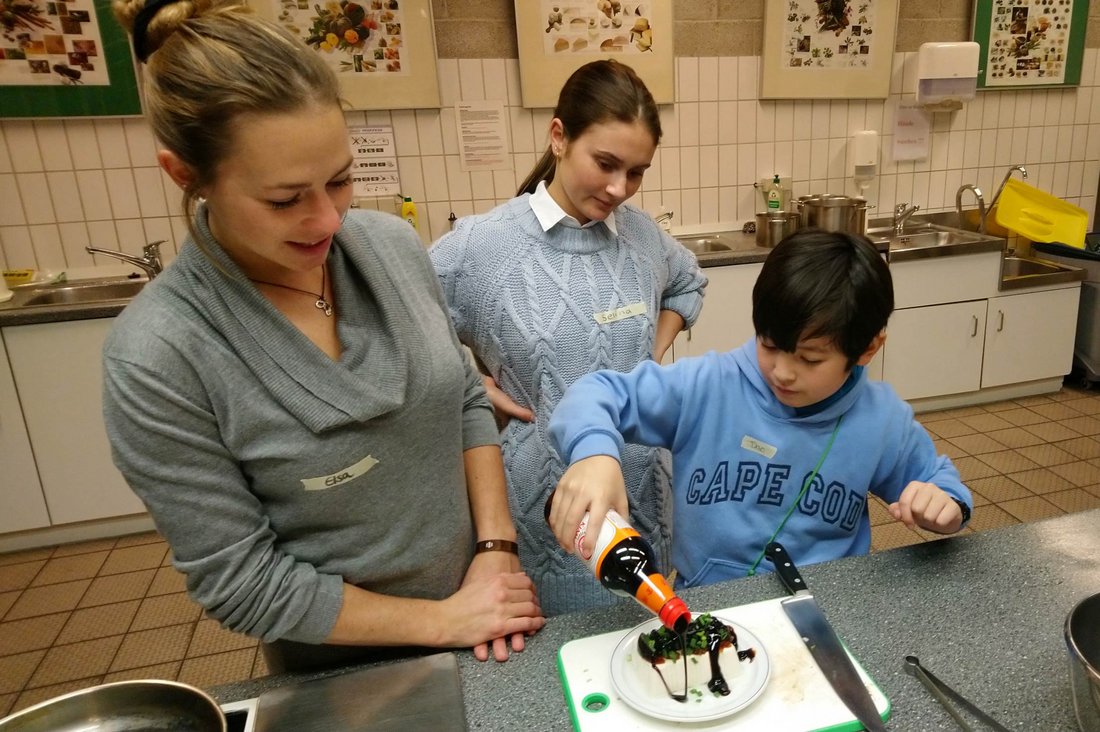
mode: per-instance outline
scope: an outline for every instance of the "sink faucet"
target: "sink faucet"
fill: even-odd
[[[667,232],[670,228],[671,221],[674,215],[674,211],[667,211],[655,217],[654,220],[659,226]]]
[[[915,204],[900,203],[895,206],[893,221],[893,230],[895,236],[899,236],[903,233],[906,222],[914,213],[920,209],[920,206]]]
[[[989,205],[990,211],[995,206],[1009,179],[1014,171],[1020,171],[1022,179],[1026,180],[1028,177],[1028,173],[1025,167],[1021,165],[1014,165],[1009,168],[994,195]]]
[[[149,280],[153,279],[162,272],[163,268],[160,256],[159,247],[166,240],[159,240],[146,244],[143,248],[143,256],[139,257],[115,250],[102,249],[89,246],[85,247],[88,253],[105,255],[136,266],[144,270]]]
[[[986,233],[986,220],[987,212],[982,191],[975,184],[965,184],[958,189],[956,195],[956,211],[959,218],[959,224],[960,228],[965,228],[965,223],[963,219],[962,200],[963,193],[968,190],[972,191],[977,199],[979,215],[978,231],[983,234]]]

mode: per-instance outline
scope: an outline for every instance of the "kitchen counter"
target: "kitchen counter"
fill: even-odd
[[[903,657],[917,655],[924,666],[1009,728],[1023,730],[1075,730],[1063,627],[1068,612],[1080,599],[1100,591],[1100,509],[872,554],[802,567],[803,577],[842,639],[890,700],[893,712],[886,726],[893,730],[955,730],[959,727],[917,680],[903,672]],[[469,651],[457,651],[469,730],[570,730],[571,723],[556,664],[557,651],[567,641],[635,626],[650,616],[632,601],[612,608],[551,618],[543,630],[527,642],[527,650],[503,664],[477,662]],[[687,590],[681,595],[696,612],[785,596],[780,580],[769,574]],[[331,673],[270,676],[211,689],[220,703],[245,699],[292,682],[322,677]]]

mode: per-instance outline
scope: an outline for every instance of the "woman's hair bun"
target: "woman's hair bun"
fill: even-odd
[[[187,20],[206,14],[215,7],[226,8],[238,8],[247,12],[239,0],[226,1],[222,0],[113,0],[112,9],[119,24],[133,36],[135,48],[139,53],[139,58],[143,52],[146,57],[157,49]],[[146,16],[141,23],[143,10]]]

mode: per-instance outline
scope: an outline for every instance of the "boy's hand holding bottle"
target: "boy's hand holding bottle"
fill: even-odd
[[[574,550],[574,539],[585,513],[589,513],[591,526],[599,526],[610,508],[625,516],[630,516],[624,479],[619,461],[609,455],[595,455],[574,463],[566,470],[558,484],[547,520],[560,545],[571,554]],[[581,558],[587,561],[592,556],[599,531],[589,531],[581,543]]]
[[[960,505],[951,495],[933,484],[919,481],[912,481],[905,488],[897,501],[888,506],[890,512],[895,519],[901,521],[910,528],[918,527],[930,531],[947,534],[957,532],[965,519]]]

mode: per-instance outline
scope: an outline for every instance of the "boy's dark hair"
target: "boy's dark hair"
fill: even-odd
[[[768,338],[777,348],[794,353],[799,341],[809,338],[829,338],[846,357],[851,369],[885,325],[894,307],[892,278],[887,264],[868,239],[860,235],[803,228],[783,239],[768,256],[753,290],[753,324],[758,337]]]

